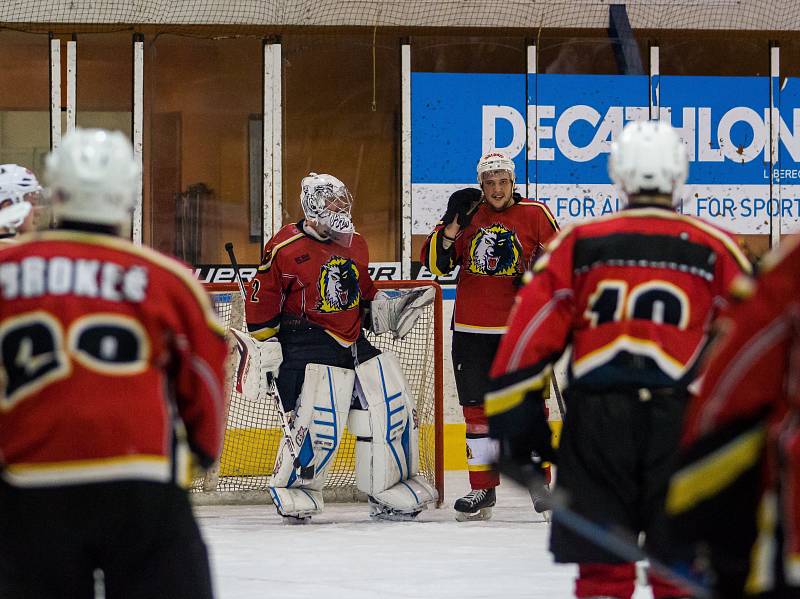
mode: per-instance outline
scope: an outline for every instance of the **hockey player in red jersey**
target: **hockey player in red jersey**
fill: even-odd
[[[500,441],[501,465],[505,462],[530,463],[532,450],[557,462],[556,486],[568,497],[569,508],[605,528],[627,530],[635,536],[644,531],[646,548],[666,560],[681,560],[690,552],[667,541],[663,505],[688,394],[687,387],[695,375],[698,355],[705,342],[711,318],[724,304],[732,279],[750,270],[750,265],[731,237],[708,223],[674,212],[671,196],[687,177],[687,159],[683,144],[670,125],[656,122],[629,123],[611,147],[609,174],[628,199],[626,210],[563,230],[537,262],[532,282],[521,290],[491,373],[491,388],[486,400],[491,436]],[[549,545],[556,562],[575,562],[579,564],[575,596],[629,599],[634,591],[635,567],[564,526],[555,513]],[[550,432],[542,412],[542,387],[552,365],[571,344],[565,420],[557,456],[550,448]],[[655,599],[688,596],[686,592],[660,577],[649,576]]]
[[[712,345],[709,363],[703,374],[700,391],[690,404],[681,441],[680,467],[672,479],[666,507],[677,530],[702,550],[712,571],[718,598],[735,599],[741,597],[800,598],[800,427],[799,423],[800,389],[798,385],[800,346],[800,246],[790,240],[789,247],[764,259],[757,283],[744,279],[734,282],[733,293],[744,301],[732,305],[714,326],[719,336]]]
[[[2,164],[0,168],[0,248],[14,242],[18,233],[28,232],[33,230],[36,224],[37,217],[44,207],[42,188],[33,172],[22,166],[15,164]]]
[[[218,454],[222,436],[224,333],[205,292],[185,265],[151,250],[136,246],[118,235],[129,226],[140,171],[130,143],[121,133],[94,129],[78,129],[67,135],[47,159],[46,176],[51,187],[58,230],[32,234],[0,252],[0,567],[0,596],[18,599],[80,599],[94,596],[97,572],[102,572],[106,598],[212,598],[208,558],[187,497],[192,454],[200,466],[210,466]]]
[[[332,175],[312,173],[302,180],[300,199],[305,218],[282,228],[265,246],[263,258],[251,286],[246,308],[248,328],[255,341],[242,339],[261,360],[259,369],[268,377],[277,375],[277,387],[293,433],[282,441],[269,488],[278,513],[291,523],[304,523],[324,509],[322,491],[339,447],[345,423],[356,439],[356,487],[368,495],[373,518],[411,519],[437,498],[437,493],[419,473],[418,427],[413,398],[409,392],[398,360],[390,353],[382,353],[368,342],[362,331],[362,317],[368,306],[376,333],[391,329],[402,336],[412,314],[419,314],[425,300],[416,290],[393,299],[377,291],[368,271],[369,257],[366,241],[355,231],[351,217],[352,196],[346,186]]]
[[[455,502],[456,518],[461,521],[489,519],[495,501],[495,488],[499,483],[499,477],[492,469],[494,446],[488,438],[488,428],[483,403],[488,381],[488,373],[502,335],[506,330],[506,322],[523,275],[545,244],[559,230],[555,219],[543,203],[524,199],[514,192],[514,162],[503,153],[493,152],[482,157],[477,166],[477,176],[480,189],[468,188],[457,191],[450,196],[446,212],[423,245],[421,261],[433,274],[444,275],[459,267],[453,325],[452,356],[457,392],[466,423],[466,445],[471,492]]]

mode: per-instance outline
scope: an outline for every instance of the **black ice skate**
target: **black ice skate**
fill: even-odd
[[[457,521],[478,521],[491,519],[492,509],[496,502],[496,495],[495,488],[483,489],[473,490],[469,493],[455,502],[454,506]]]
[[[541,488],[535,491],[531,489],[530,494],[534,509],[538,513],[543,515],[545,522],[550,522],[552,513],[552,503],[549,491],[549,484],[544,484]]]

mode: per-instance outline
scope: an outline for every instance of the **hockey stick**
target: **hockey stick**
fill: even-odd
[[[282,401],[280,397],[275,379],[270,372],[267,377],[267,393],[273,400],[279,415],[286,445],[292,460],[293,466],[298,474],[299,478],[306,479],[314,479],[314,465],[305,467],[300,465],[299,453],[295,444],[290,422],[284,409]],[[228,255],[240,288],[240,291],[245,302],[247,297],[243,281],[235,254],[232,242],[226,242],[225,249]]]
[[[240,291],[245,301],[247,297],[244,284],[241,276],[239,267],[238,262],[235,255],[233,246],[232,242],[226,242],[224,246],[234,271],[235,276],[239,285]]]
[[[649,554],[640,548],[636,540],[604,527],[582,516],[569,508],[567,494],[556,489],[549,493],[549,508],[552,512],[552,521],[559,523],[568,528],[578,535],[627,562],[648,561],[650,569],[660,576],[681,587],[690,591],[695,599],[713,599],[709,589]],[[531,468],[508,462],[498,465],[498,470],[526,489],[532,496],[539,493],[544,484],[544,478]]]
[[[557,376],[553,368],[552,375],[552,379],[553,387],[556,398],[557,403],[560,413],[562,421],[564,420],[566,413],[565,405],[560,390],[557,380]]]
[[[294,468],[297,473],[299,478],[310,480],[314,478],[315,474],[315,465],[305,466],[301,465],[298,449],[295,444],[292,429],[284,410],[275,379],[272,374],[268,374],[267,378],[268,382],[268,394],[273,398],[278,409],[285,440],[292,462]]]

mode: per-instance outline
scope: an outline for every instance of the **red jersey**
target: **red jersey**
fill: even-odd
[[[468,226],[460,230],[454,243],[445,251],[443,244],[445,223],[439,222],[422,247],[421,261],[434,275],[441,276],[460,266],[457,285],[453,328],[457,331],[490,334],[503,334],[506,330],[507,319],[517,292],[519,277],[530,267],[538,252],[558,231],[556,221],[545,204],[537,201],[522,199],[501,212],[495,211],[485,202],[479,207]]]
[[[265,246],[263,259],[252,282],[246,309],[249,332],[258,339],[265,340],[277,334],[282,315],[304,318],[323,328],[341,344],[348,345],[356,341],[361,333],[361,300],[372,301],[377,291],[368,271],[369,257],[366,241],[358,234],[354,234],[350,248],[327,241],[320,241],[304,233],[301,223],[285,225]]]
[[[521,291],[510,318],[509,331],[502,341],[490,373],[494,380],[493,390],[487,397],[487,412],[506,411],[521,401],[526,392],[542,385],[550,365],[571,342],[572,349],[569,367],[570,384],[594,391],[685,386],[690,382],[696,361],[715,311],[724,306],[731,281],[744,272],[750,272],[750,264],[730,236],[706,222],[659,207],[637,207],[564,230],[549,246],[546,254],[536,263],[533,281]]]
[[[800,386],[797,379],[800,374],[800,245],[795,244],[785,251],[779,261],[772,255],[756,283],[740,279],[733,289],[747,301],[732,305],[716,325],[721,337],[713,347],[698,395],[690,403],[684,427],[682,467],[673,478],[667,505],[668,511],[682,517],[695,511],[711,530],[725,528],[725,515],[718,508],[746,500],[739,495],[745,491],[739,483],[748,472],[755,470],[753,486],[762,484],[758,540],[754,548],[750,582],[757,586],[749,590],[754,594],[768,590],[758,585],[772,579],[772,560],[781,559],[788,585],[800,588]],[[783,556],[775,555],[777,530],[783,531]],[[708,510],[709,504],[718,506],[716,510]],[[781,522],[777,529],[773,520]]]
[[[192,449],[204,465],[210,465],[219,452],[223,422],[223,366],[227,350],[223,331],[207,295],[186,266],[156,252],[115,237],[92,233],[57,231],[38,234],[0,252],[0,395],[0,466],[4,480],[16,486],[52,486],[126,479],[189,483],[188,447]]]

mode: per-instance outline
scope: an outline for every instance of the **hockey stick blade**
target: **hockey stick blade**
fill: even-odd
[[[558,522],[580,536],[620,558],[628,562],[648,561],[650,569],[658,575],[691,592],[694,599],[713,599],[709,589],[650,555],[640,548],[635,538],[606,528],[580,515],[568,507],[568,496],[563,492],[556,489],[550,492],[549,508],[552,512],[552,522]],[[534,469],[533,465],[522,465],[510,462],[502,462],[496,465],[500,473],[506,475],[518,484],[527,489],[530,494],[539,493],[544,484],[544,477]]]

